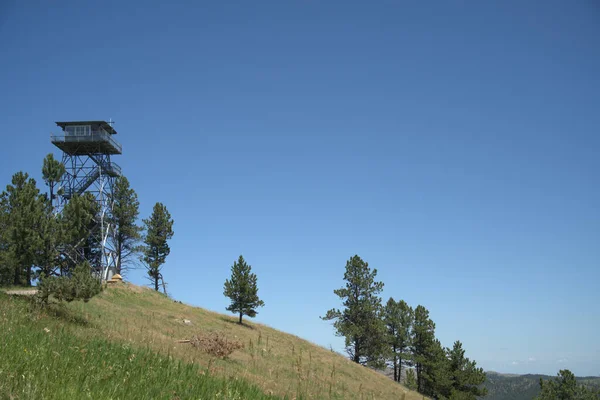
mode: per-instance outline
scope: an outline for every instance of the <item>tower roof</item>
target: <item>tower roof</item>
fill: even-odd
[[[56,122],[56,125],[60,127],[64,130],[65,126],[84,125],[96,125],[101,127],[107,132],[111,134],[117,134],[117,132],[108,122],[104,121],[69,121],[67,122]]]

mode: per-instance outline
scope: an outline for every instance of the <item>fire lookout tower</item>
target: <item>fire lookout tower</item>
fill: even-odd
[[[66,171],[60,183],[58,195],[55,203],[57,212],[61,212],[67,202],[74,196],[88,192],[92,194],[99,206],[100,213],[95,220],[95,225],[90,232],[90,238],[96,241],[96,245],[101,249],[99,265],[95,266],[102,279],[108,280],[116,273],[117,257],[114,245],[115,229],[111,222],[112,210],[112,197],[115,178],[121,175],[121,168],[110,160],[112,155],[120,155],[123,147],[113,138],[117,133],[112,124],[104,121],[73,121],[71,122],[55,122],[62,130],[62,135],[51,135],[51,142],[63,152],[62,161]],[[83,253],[74,250],[68,256],[75,262],[83,261]]]

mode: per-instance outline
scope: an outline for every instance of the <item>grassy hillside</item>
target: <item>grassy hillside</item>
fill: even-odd
[[[13,395],[17,398],[207,398],[247,399],[275,397],[327,399],[422,399],[420,395],[409,391],[380,374],[352,363],[339,355],[294,336],[277,331],[264,325],[247,322],[245,326],[236,325],[235,318],[178,303],[150,290],[132,285],[123,285],[109,288],[88,303],[74,303],[57,309],[51,314],[32,311],[26,299],[14,299],[0,293],[0,352],[3,356],[0,362],[0,399]],[[235,351],[227,360],[219,359],[178,340],[207,335],[217,331],[231,340],[241,342],[245,348]]]
[[[488,394],[484,400],[530,400],[536,397],[540,392],[539,382],[540,378],[547,380],[555,378],[554,376],[540,375],[536,374],[516,375],[501,374],[493,372],[487,372],[487,379],[484,385],[488,390]],[[577,377],[578,382],[587,386],[595,388],[600,388],[600,377]]]

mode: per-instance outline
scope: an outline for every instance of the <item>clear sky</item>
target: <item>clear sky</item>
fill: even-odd
[[[25,169],[40,181],[42,158],[54,149],[48,138],[58,120],[114,119],[124,154],[115,158],[140,196],[142,217],[147,217],[155,201],[164,202],[175,219],[175,233],[164,273],[174,298],[223,313],[228,302],[221,292],[232,262],[242,253],[258,276],[261,297],[267,303],[255,320],[341,351],[343,342],[319,316],[340,303],[332,291],[342,285],[345,261],[356,253],[369,262],[385,285],[383,296],[426,306],[437,325],[437,335],[446,347],[460,338],[470,356],[486,369],[517,373],[534,372],[552,374],[565,367],[580,375],[600,375],[600,7],[596,1],[440,1],[436,2],[394,1],[225,1],[221,2],[83,1],[0,1],[0,184],[5,186],[14,172]],[[129,276],[134,283],[144,283],[142,271]]]

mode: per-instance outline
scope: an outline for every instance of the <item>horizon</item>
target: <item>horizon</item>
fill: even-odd
[[[510,373],[506,373],[490,370],[485,370],[486,373],[489,373],[511,377],[515,377],[531,375],[542,375],[547,376],[553,378],[557,376],[558,372],[558,370],[556,374],[552,375],[537,373],[534,372],[521,374]],[[600,378],[600,375],[595,375],[582,376],[576,375],[576,378],[583,378],[581,379],[590,378]]]
[[[48,136],[59,131],[53,121],[113,120],[124,154],[114,157],[140,197],[140,219],[148,217],[155,202],[164,203],[176,222],[164,273],[170,294],[184,302],[224,314],[227,300],[221,293],[231,265],[241,253],[258,277],[259,296],[267,303],[254,320],[345,354],[331,324],[318,318],[340,303],[332,291],[342,286],[345,262],[356,253],[378,271],[377,278],[385,283],[381,299],[404,299],[410,306],[425,305],[436,325],[436,335],[447,348],[457,339],[480,368],[518,374],[531,371],[552,376],[564,368],[579,376],[600,376],[600,346],[594,333],[600,331],[600,291],[596,290],[600,275],[600,134],[600,78],[600,8],[590,2],[567,3],[553,0],[540,5],[520,2],[445,4],[441,5],[337,2],[318,4],[267,1],[251,4],[104,2],[101,8],[71,0],[59,4],[0,2],[0,50],[7,61],[0,65],[4,136],[0,156],[0,184],[3,190],[15,172],[23,170],[35,178],[42,192],[41,167],[45,154],[61,155]],[[134,271],[126,278],[144,285],[144,271]]]

